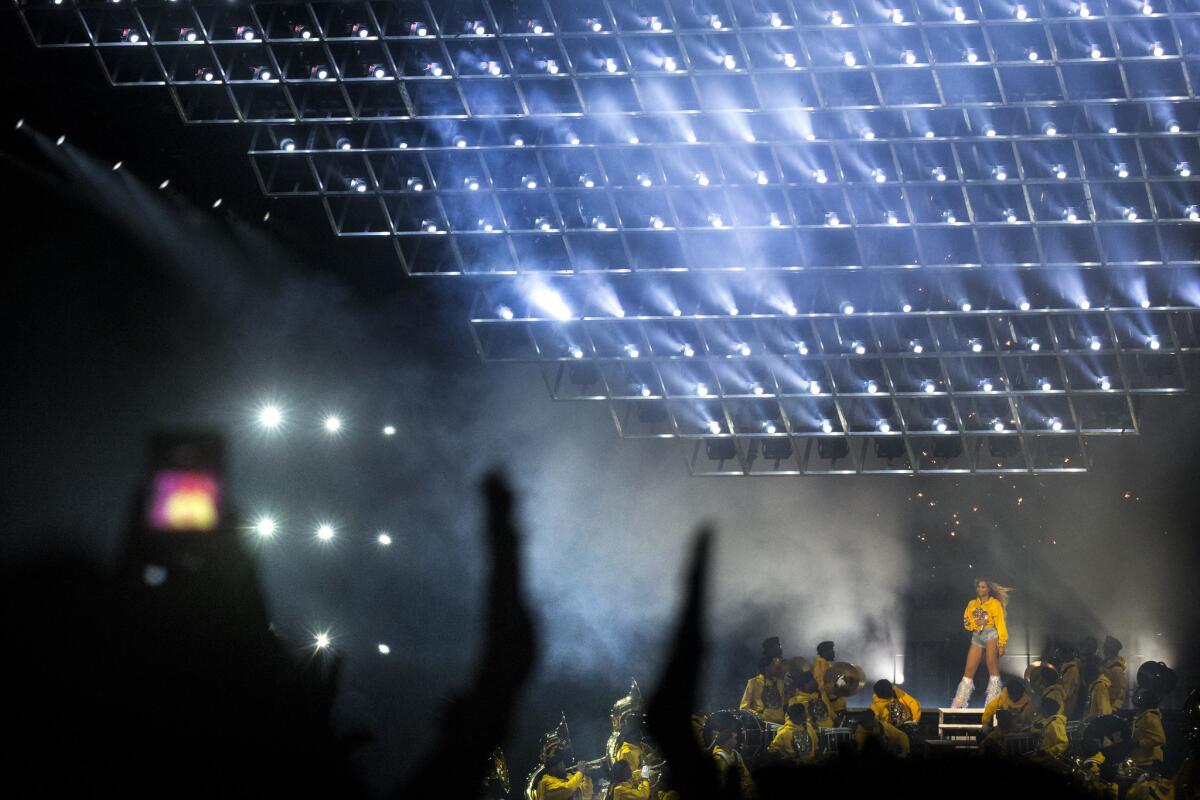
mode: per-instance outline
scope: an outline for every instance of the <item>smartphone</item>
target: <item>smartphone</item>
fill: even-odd
[[[150,466],[145,507],[145,523],[149,531],[166,534],[203,534],[218,530],[223,524],[225,482],[223,458],[223,442],[219,435],[208,433],[159,433],[150,437]]]

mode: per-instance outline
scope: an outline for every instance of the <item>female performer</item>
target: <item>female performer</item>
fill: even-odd
[[[1000,694],[1001,686],[999,659],[1004,653],[1008,637],[1005,618],[1010,588],[999,585],[990,580],[980,579],[975,584],[977,596],[968,603],[963,616],[964,628],[972,633],[964,674],[953,699],[951,708],[966,708],[974,687],[974,679],[982,657],[986,654],[989,681],[986,693],[986,702],[991,702]]]

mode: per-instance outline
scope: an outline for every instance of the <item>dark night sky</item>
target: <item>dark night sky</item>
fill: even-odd
[[[369,728],[380,738],[362,760],[371,781],[385,787],[412,762],[438,703],[451,692],[474,650],[480,563],[473,486],[487,465],[505,464],[521,489],[528,534],[529,584],[550,638],[543,666],[528,695],[510,751],[522,775],[534,739],[566,709],[589,758],[607,726],[606,709],[633,676],[651,684],[689,530],[704,517],[720,530],[709,697],[713,706],[735,702],[761,638],[779,632],[788,650],[811,656],[817,640],[831,636],[875,678],[891,667],[889,652],[905,652],[911,673],[928,653],[917,694],[928,704],[947,701],[962,651],[957,621],[973,575],[985,573],[1018,587],[1013,650],[1037,652],[1046,633],[1116,633],[1133,653],[1166,658],[1194,677],[1196,545],[1194,479],[1200,403],[1194,395],[1146,403],[1143,437],[1099,443],[1090,475],[1042,478],[691,479],[674,442],[620,442],[602,405],[551,403],[536,370],[478,362],[466,329],[471,287],[463,281],[406,278],[386,247],[336,241],[316,201],[267,201],[256,187],[246,155],[250,129],[183,126],[162,90],[110,89],[89,52],[35,51],[7,6],[0,17],[4,87],[0,169],[11,200],[5,217],[7,280],[0,297],[5,348],[0,496],[7,517],[0,552],[9,561],[63,550],[111,558],[142,463],[143,438],[157,426],[196,423],[219,426],[229,434],[236,498],[246,515],[268,508],[282,517],[284,533],[259,556],[276,623],[303,656],[309,629],[330,624],[347,662],[338,708],[344,726]],[[249,423],[256,402],[280,397],[296,422],[284,436],[267,441]],[[58,167],[12,126],[21,118],[51,139],[63,133],[79,153]],[[321,412],[335,409],[346,415],[347,435],[330,442],[315,430]],[[317,548],[310,534],[317,519],[328,517],[344,532],[333,548]],[[382,553],[371,536],[386,527],[397,543]],[[140,191],[154,213],[129,212]],[[401,428],[394,440],[377,434],[385,421]],[[386,660],[374,651],[380,640],[393,647]]]

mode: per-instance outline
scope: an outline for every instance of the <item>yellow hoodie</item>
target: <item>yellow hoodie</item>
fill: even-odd
[[[832,662],[822,656],[818,655],[814,659],[811,671],[819,687],[824,687],[824,677]]]
[[[990,597],[982,602],[977,598],[973,598],[967,605],[963,615],[964,627],[967,631],[975,632],[984,630],[993,626],[998,632],[998,644],[1003,647],[1007,644],[1008,634],[1005,622],[1005,611],[999,600],[994,597]]]
[[[1080,666],[1078,660],[1073,660],[1063,663],[1060,682],[1063,688],[1064,700],[1063,713],[1069,716],[1073,716],[1077,708],[1078,694],[1080,687]]]
[[[787,702],[789,706],[796,703],[801,703],[805,706],[807,713],[807,719],[817,728],[829,728],[834,726],[834,704],[823,691],[819,691],[810,693],[798,691],[794,692]]]
[[[1100,716],[1108,715],[1112,713],[1110,697],[1111,682],[1107,675],[1101,674],[1099,678],[1093,682],[1088,691],[1088,702],[1083,716],[1083,720],[1090,720]]]
[[[541,778],[536,788],[535,793],[537,800],[568,800],[575,796],[577,792],[586,800],[592,796],[592,784],[590,779],[584,772],[575,772],[565,779],[561,779],[545,773]]]
[[[1066,710],[1065,703],[1065,691],[1061,681],[1047,687],[1042,694],[1043,698],[1048,697],[1055,699],[1058,703],[1060,712],[1065,714]],[[1035,716],[1041,716],[1040,711],[1035,706]]]
[[[625,761],[629,765],[631,773],[635,777],[640,775],[643,755],[643,748],[635,743],[627,741],[622,743],[616,757],[616,761]]]
[[[1003,688],[996,698],[986,705],[982,717],[982,722],[985,729],[993,722],[996,712],[1004,710],[1014,712],[1014,730],[1026,728],[1032,723],[1034,716],[1034,707],[1027,692],[1021,696],[1020,700],[1014,702],[1010,699],[1007,688]]]
[[[614,784],[611,796],[615,800],[650,800],[651,790],[649,782],[634,776],[630,781]]]
[[[871,708],[877,718],[882,722],[887,722],[897,726],[909,721],[919,722],[921,715],[921,707],[918,701],[898,687],[893,686],[895,697],[891,699],[885,699],[873,694]]]
[[[818,733],[811,723],[806,720],[804,726],[798,726],[790,718],[778,731],[767,749],[772,753],[776,754],[793,763],[808,764],[813,763],[816,759],[819,737]]]
[[[1108,677],[1111,683],[1110,690],[1110,704],[1113,709],[1119,709],[1124,706],[1128,687],[1128,679],[1125,659],[1119,655],[1103,663],[1102,670]]]
[[[1068,739],[1066,731],[1066,717],[1060,713],[1049,717],[1045,717],[1036,721],[1031,729],[1032,732],[1040,735],[1038,752],[1048,756],[1057,757],[1062,755],[1066,752],[1068,745]]]
[[[781,724],[786,720],[784,705],[785,684],[782,678],[770,679],[759,673],[748,681],[738,709],[748,711],[767,722]]]
[[[1145,768],[1162,762],[1163,758],[1162,746],[1165,742],[1165,734],[1161,720],[1162,716],[1160,709],[1152,708],[1139,713],[1135,719],[1133,730],[1133,746],[1130,756],[1136,766]]]

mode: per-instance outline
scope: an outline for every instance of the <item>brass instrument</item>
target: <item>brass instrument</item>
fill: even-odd
[[[636,715],[640,717],[643,713],[643,701],[639,686],[635,679],[631,684],[628,694],[615,702],[610,713],[612,732],[607,740],[606,751],[610,764],[615,763],[620,745],[620,736],[622,728],[629,717]]]
[[[1037,694],[1042,694],[1053,681],[1048,680],[1053,676],[1056,680],[1058,676],[1057,667],[1048,661],[1042,660],[1035,660],[1028,665],[1024,674],[1025,683]]]
[[[595,759],[577,762],[565,768],[568,773],[575,772],[593,772],[605,770],[610,766],[607,757],[603,756]]]
[[[507,763],[502,748],[497,747],[493,752],[490,758],[490,770],[484,782],[485,789],[489,789],[493,785],[498,785],[502,790],[501,797],[507,797],[511,789],[511,783]]]

